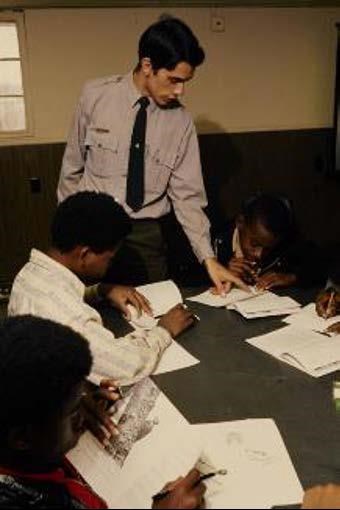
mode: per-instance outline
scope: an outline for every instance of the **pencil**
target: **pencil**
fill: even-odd
[[[223,469],[219,469],[221,470],[216,471],[201,475],[199,479],[195,484],[195,486],[200,484],[203,481],[215,476],[216,475],[225,475],[227,474],[227,470]]]
[[[220,469],[220,470],[201,475],[197,481],[195,482],[194,487],[198,486],[201,482],[217,475],[226,475],[228,470],[224,469]],[[163,499],[169,495],[172,491],[172,489],[167,489],[162,491],[161,491],[152,497],[153,501],[159,501]]]
[[[331,311],[331,307],[333,303],[335,297],[335,293],[334,289],[331,293],[330,299],[329,299],[326,311],[324,315],[324,318],[327,319],[330,317]]]

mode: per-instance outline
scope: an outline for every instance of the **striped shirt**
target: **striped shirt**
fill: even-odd
[[[84,301],[86,288],[76,275],[64,266],[38,250],[33,249],[29,261],[16,276],[11,293],[8,310],[9,316],[29,314],[54,321],[69,327],[83,336],[89,342],[94,361],[90,380],[97,384],[104,378],[114,378],[121,384],[130,384],[150,374],[155,370],[162,354],[171,342],[171,336],[164,328],[157,326],[150,331],[137,331],[120,338],[115,338],[114,334],[104,326],[99,313]]]

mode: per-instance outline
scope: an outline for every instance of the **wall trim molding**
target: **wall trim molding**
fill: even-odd
[[[276,8],[274,7],[308,8],[312,7],[317,8],[336,7],[340,7],[339,0],[0,0],[0,10],[16,9],[71,8],[110,8],[114,7],[118,8],[159,7],[210,7],[214,8],[219,7],[254,7],[256,8],[267,7]]]

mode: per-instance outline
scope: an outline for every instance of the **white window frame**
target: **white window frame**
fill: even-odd
[[[17,31],[19,48],[19,53],[21,65],[23,91],[25,108],[25,115],[26,127],[24,130],[6,131],[0,131],[0,142],[4,140],[28,137],[33,136],[33,131],[32,112],[31,107],[32,103],[29,85],[29,70],[28,55],[27,38],[25,22],[24,12],[14,12],[0,12],[0,22],[8,22],[15,23],[17,27]]]

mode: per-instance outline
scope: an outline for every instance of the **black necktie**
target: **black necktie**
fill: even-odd
[[[144,200],[144,159],[145,139],[147,114],[146,110],[150,102],[147,97],[141,97],[138,101],[140,107],[136,116],[131,139],[128,170],[127,183],[126,203],[130,206],[133,211],[138,211],[142,207]]]

